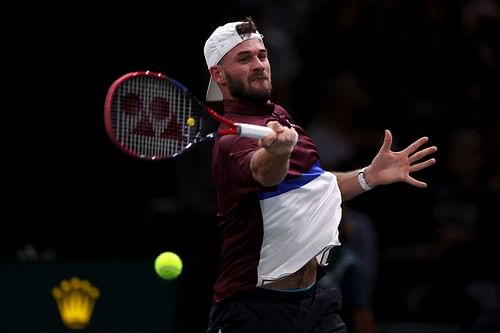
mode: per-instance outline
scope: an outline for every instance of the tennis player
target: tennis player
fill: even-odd
[[[211,102],[222,101],[226,117],[237,122],[250,123],[269,127],[275,130],[260,140],[236,136],[224,136],[217,139],[213,147],[212,171],[217,193],[219,224],[222,241],[219,272],[213,289],[213,302],[209,318],[208,329],[209,333],[248,332],[270,333],[283,332],[346,332],[345,324],[340,316],[341,294],[337,289],[322,290],[317,285],[330,251],[340,245],[338,234],[342,203],[378,186],[402,181],[419,188],[425,188],[427,184],[414,178],[410,174],[433,165],[436,159],[427,157],[438,149],[434,146],[422,148],[429,141],[427,137],[420,138],[403,150],[396,152],[391,150],[392,134],[386,129],[383,144],[369,166],[354,171],[338,172],[323,170],[316,146],[304,130],[297,124],[283,107],[272,102],[271,67],[263,38],[250,18],[237,22],[231,22],[217,27],[205,43],[204,53],[210,77],[206,99]]]

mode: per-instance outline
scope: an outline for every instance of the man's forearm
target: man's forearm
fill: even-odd
[[[266,187],[279,184],[287,175],[289,168],[289,160],[290,154],[286,154],[276,155],[269,152],[264,148],[261,148],[256,151],[252,157],[250,165],[254,179]]]
[[[347,172],[332,172],[336,175],[343,202],[349,200],[367,191],[362,188],[358,175],[360,170],[354,170]]]

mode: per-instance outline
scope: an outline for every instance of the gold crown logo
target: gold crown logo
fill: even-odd
[[[81,329],[85,327],[89,324],[96,301],[100,295],[99,289],[91,285],[89,281],[74,277],[69,280],[62,280],[59,286],[52,288],[52,296],[55,298],[61,318],[65,326],[71,329]]]

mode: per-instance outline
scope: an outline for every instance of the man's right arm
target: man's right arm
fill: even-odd
[[[267,187],[277,185],[286,177],[289,167],[289,158],[294,148],[297,134],[293,128],[282,127],[277,121],[270,121],[267,126],[275,130],[263,138],[259,140],[260,147],[251,158],[250,165],[254,179],[262,185]]]

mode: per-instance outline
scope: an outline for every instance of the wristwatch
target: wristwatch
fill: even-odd
[[[367,191],[373,189],[373,187],[368,184],[365,177],[365,172],[366,166],[358,171],[358,175],[357,175],[359,183],[363,190]]]

